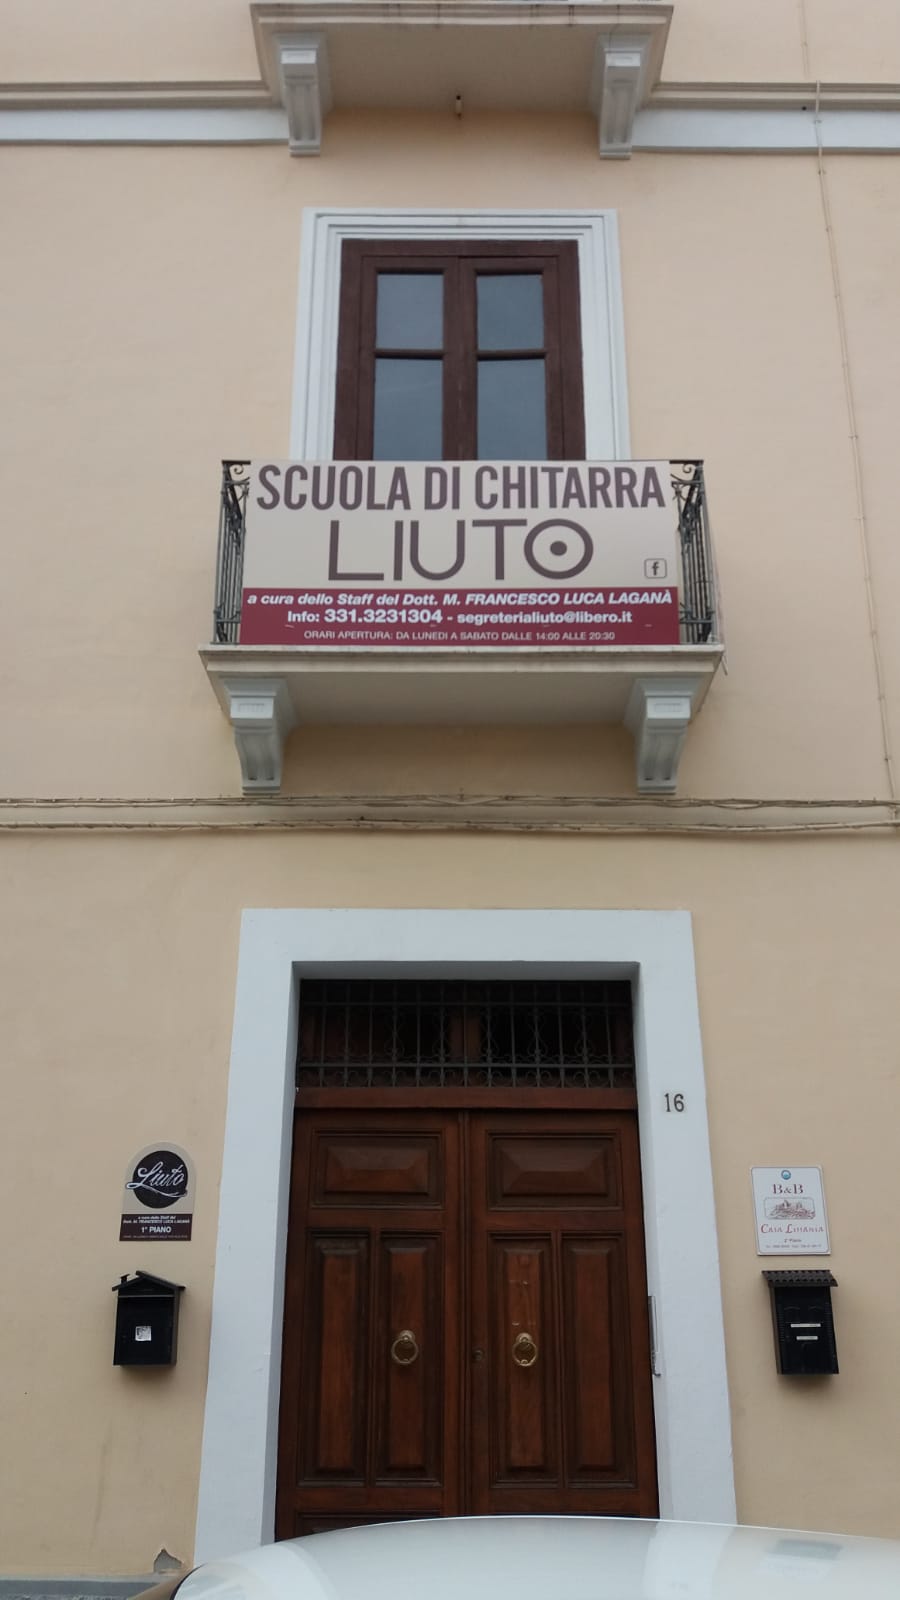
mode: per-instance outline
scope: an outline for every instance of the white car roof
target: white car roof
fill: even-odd
[[[177,1600],[900,1600],[900,1542],[812,1532],[631,1519],[517,1516],[426,1520],[365,1526],[286,1541],[198,1568],[180,1587]]]

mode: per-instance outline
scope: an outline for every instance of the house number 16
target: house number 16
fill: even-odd
[[[673,1094],[666,1093],[664,1097],[666,1111],[671,1112],[682,1113],[685,1109],[685,1097],[683,1093],[678,1092]]]

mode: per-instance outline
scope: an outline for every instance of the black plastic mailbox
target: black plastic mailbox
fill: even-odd
[[[833,1375],[839,1373],[831,1296],[831,1290],[838,1283],[829,1270],[767,1270],[762,1273],[770,1288],[777,1369],[781,1375],[800,1376]]]
[[[126,1273],[113,1288],[117,1298],[115,1336],[113,1364],[123,1366],[166,1366],[175,1364],[177,1355],[177,1331],[180,1296],[185,1287],[137,1270],[131,1279]]]

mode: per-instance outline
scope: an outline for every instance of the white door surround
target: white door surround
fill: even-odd
[[[284,1274],[293,1118],[298,976],[576,978],[631,977],[634,991],[636,1056],[649,1294],[653,1297],[656,1352],[654,1391],[661,1516],[727,1522],[735,1517],[730,1421],[710,1157],[690,915],[682,911],[332,909],[328,910],[246,910],[242,922],[221,1184],[216,1267],[194,1560],[203,1561],[268,1542],[273,1538]],[[666,1111],[666,1095],[684,1095],[684,1112]]]

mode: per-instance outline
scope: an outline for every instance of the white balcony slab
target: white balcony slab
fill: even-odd
[[[296,0],[260,0],[251,9],[262,78],[273,100],[286,107],[290,128],[290,148],[294,154],[314,154],[319,148],[322,118],[329,109],[446,109],[449,117],[479,110],[530,111],[594,111],[599,123],[601,155],[628,156],[634,119],[659,80],[673,7],[655,0],[567,0],[452,0]]]
[[[245,793],[279,788],[283,746],[290,731],[305,725],[505,725],[626,724],[635,736],[638,789],[642,792],[673,792],[689,723],[696,717],[721,661],[724,647],[718,644],[572,650],[434,651],[339,650],[219,645],[204,646],[199,653],[223,711],[235,729]]]

